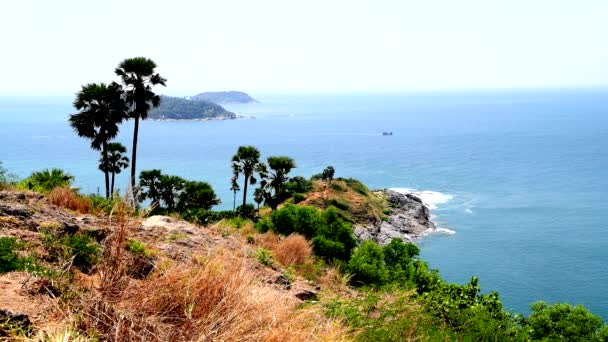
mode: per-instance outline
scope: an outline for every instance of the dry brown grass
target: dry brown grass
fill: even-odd
[[[86,298],[80,306],[84,313],[79,329],[97,332],[103,340],[116,341],[325,341],[337,341],[346,340],[347,334],[339,322],[324,317],[319,307],[298,308],[299,301],[286,293],[259,282],[247,259],[227,253],[220,253],[199,259],[199,264],[178,265],[143,281],[132,280],[120,296],[114,296],[114,301],[98,296]]]
[[[269,231],[256,237],[256,242],[262,247],[271,250],[275,250],[278,244],[280,239],[279,235],[278,235],[271,231]]]
[[[303,264],[307,262],[311,256],[312,252],[312,248],[309,241],[304,236],[297,234],[292,234],[280,241],[273,250],[278,261],[285,266],[289,266],[297,264]]]
[[[51,191],[47,198],[51,204],[65,208],[84,214],[88,213],[90,206],[90,202],[88,198],[76,194],[73,190],[68,187],[57,187]]]

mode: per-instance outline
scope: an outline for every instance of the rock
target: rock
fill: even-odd
[[[303,301],[312,300],[317,300],[317,293],[316,291],[308,290],[302,290],[297,292],[293,295],[297,298]]]
[[[291,287],[291,282],[285,275],[281,274],[279,274],[274,280],[273,282],[283,287],[284,289],[289,290]]]
[[[435,225],[430,219],[430,211],[424,204],[421,199],[411,194],[404,194],[391,190],[383,190],[383,194],[388,201],[392,208],[390,214],[386,220],[381,222],[372,222],[366,225],[359,225],[355,226],[355,235],[359,241],[368,240],[372,240],[383,245],[388,244],[392,239],[401,238],[402,240],[411,242],[423,235],[428,231],[435,229]]]
[[[27,332],[31,331],[32,327],[32,323],[29,318],[26,314],[14,312],[6,309],[0,309],[0,336],[7,336],[9,332],[5,330],[6,328],[17,329],[22,331]]]

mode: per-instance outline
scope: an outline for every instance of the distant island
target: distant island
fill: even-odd
[[[220,104],[248,103],[252,103],[259,102],[246,93],[238,91],[222,91],[220,92],[204,92],[197,95],[191,97],[192,100],[201,101],[205,101]]]
[[[228,111],[218,104],[209,101],[201,100],[192,100],[184,98],[174,97],[161,95],[161,103],[159,107],[150,111],[148,116],[150,119],[163,120],[209,120],[216,119],[220,120],[225,119],[233,119],[237,118],[237,115]]]

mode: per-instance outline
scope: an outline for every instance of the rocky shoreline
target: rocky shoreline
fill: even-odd
[[[388,244],[393,238],[400,238],[405,241],[412,242],[428,233],[437,229],[430,217],[430,210],[419,197],[412,194],[405,194],[389,189],[385,189],[376,192],[387,199],[390,211],[387,215],[386,219],[379,222],[371,222],[366,225],[359,224],[355,225],[355,235],[359,241],[368,240],[372,240],[383,245]]]

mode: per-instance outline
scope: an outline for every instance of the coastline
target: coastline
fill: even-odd
[[[148,119],[149,121],[160,122],[196,122],[217,121],[226,121],[230,120],[249,119],[256,119],[256,117],[254,116],[248,116],[240,114],[238,114],[234,117],[220,117],[208,118],[186,119],[180,119],[164,118]]]
[[[432,219],[431,210],[437,208],[433,205],[425,203],[421,197],[412,192],[401,191],[397,191],[393,189],[383,189],[374,191],[375,194],[385,197],[389,204],[389,212],[384,220],[377,222],[371,222],[367,224],[361,224],[355,225],[355,235],[359,241],[368,240],[372,240],[382,245],[388,244],[392,239],[399,238],[407,242],[415,242],[427,235],[438,232],[452,232],[438,227]]]

